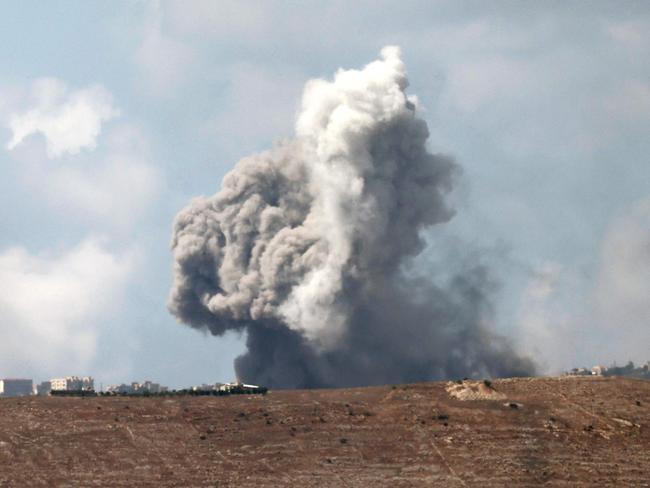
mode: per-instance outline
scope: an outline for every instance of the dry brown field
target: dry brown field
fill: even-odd
[[[650,382],[628,379],[575,377],[495,380],[490,388],[481,382],[456,384],[442,382],[408,385],[344,389],[271,391],[265,396],[122,398],[73,398],[39,397],[0,399],[0,486],[113,486],[264,487],[502,487],[506,486],[601,487],[650,487]]]

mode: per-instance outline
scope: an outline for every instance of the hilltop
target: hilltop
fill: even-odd
[[[266,396],[119,398],[81,398],[27,397],[0,399],[0,486],[48,485],[265,487],[472,486],[650,486],[650,381],[617,378],[564,377],[507,379],[490,382],[435,383],[346,389],[270,391]]]

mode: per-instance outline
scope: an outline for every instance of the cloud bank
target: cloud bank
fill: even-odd
[[[0,346],[0,368],[9,375],[46,375],[69,374],[72,363],[79,373],[94,365],[106,342],[100,342],[120,328],[112,321],[119,316],[123,297],[132,280],[140,246],[133,239],[134,231],[157,196],[163,183],[159,170],[150,164],[150,151],[147,139],[137,126],[122,123],[105,130],[104,123],[118,115],[111,93],[98,84],[72,90],[64,81],[54,78],[34,80],[25,91],[21,86],[9,85],[0,112],[1,123],[11,130],[12,136],[6,147],[8,156],[7,165],[15,176],[14,185],[21,189],[20,197],[6,198],[6,208],[29,199],[25,206],[35,209],[39,213],[22,219],[20,232],[37,238],[29,248],[16,244],[15,227],[6,233],[0,251],[0,322],[3,340]],[[29,136],[42,134],[44,141]],[[121,353],[111,352],[112,360]]]
[[[3,339],[0,344],[0,369],[18,374],[30,374],[47,372],[51,375],[67,372],[71,366],[84,370],[94,358],[99,330],[98,322],[116,305],[127,280],[132,263],[128,255],[118,256],[110,253],[96,240],[89,238],[67,251],[58,253],[32,254],[22,247],[9,248],[0,253],[0,314],[3,324]]]

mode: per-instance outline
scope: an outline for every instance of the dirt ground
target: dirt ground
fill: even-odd
[[[579,377],[496,380],[487,390],[483,383],[452,384],[443,382],[410,385],[331,390],[272,391],[266,396],[140,398],[72,398],[38,397],[0,399],[0,486],[113,486],[308,487],[407,487],[426,486],[465,487],[542,486],[573,487],[650,487],[650,382],[643,380]]]

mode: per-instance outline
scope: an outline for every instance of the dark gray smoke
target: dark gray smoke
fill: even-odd
[[[176,217],[172,246],[175,260],[173,285],[168,309],[183,322],[219,335],[230,329],[246,331],[248,352],[235,361],[238,378],[275,387],[343,386],[416,381],[451,377],[524,375],[533,372],[533,363],[516,355],[505,340],[491,333],[484,324],[489,317],[492,285],[485,269],[478,266],[464,271],[444,288],[422,279],[410,278],[403,268],[423,250],[422,230],[450,219],[453,214],[444,201],[458,167],[450,158],[427,153],[428,125],[416,115],[417,100],[404,94],[408,84],[398,48],[384,48],[381,58],[360,70],[338,71],[333,82],[314,80],[307,83],[294,139],[264,153],[241,160],[224,179],[222,190],[213,197],[196,199]]]

